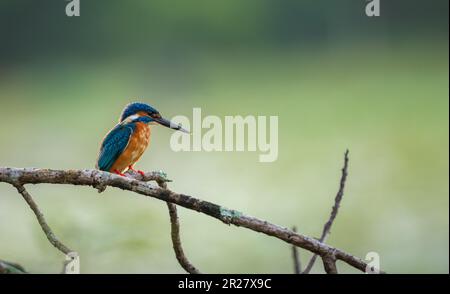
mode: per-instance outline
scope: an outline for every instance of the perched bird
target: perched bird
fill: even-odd
[[[145,103],[134,102],[127,105],[120,116],[119,123],[112,129],[108,133],[103,139],[96,165],[97,169],[114,173],[123,176],[125,171],[129,169],[134,171],[134,164],[140,159],[150,142],[150,138],[151,132],[150,125],[159,124],[169,128],[187,133],[190,133],[181,127],[181,125],[177,125],[162,117],[156,109]],[[136,171],[142,174],[142,171]]]

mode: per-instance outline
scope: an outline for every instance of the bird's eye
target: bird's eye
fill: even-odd
[[[149,115],[153,118],[161,118],[161,115],[158,113],[153,113]]]

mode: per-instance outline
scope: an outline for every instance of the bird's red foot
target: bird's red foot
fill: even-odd
[[[145,172],[144,172],[140,170],[136,170],[131,166],[127,167],[130,169],[128,170],[132,170],[131,171],[139,173],[141,176],[145,177]]]
[[[126,175],[122,173],[117,170],[114,170],[113,172],[118,175],[125,177],[126,177]]]

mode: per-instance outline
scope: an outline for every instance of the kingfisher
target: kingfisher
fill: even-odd
[[[187,133],[190,133],[180,125],[172,122],[162,117],[158,110],[147,104],[139,102],[134,102],[125,106],[120,116],[118,124],[107,133],[102,142],[96,165],[97,169],[125,176],[124,172],[128,170],[132,170],[144,175],[141,170],[135,170],[134,166],[141,157],[148,146],[150,142],[151,130],[150,125],[161,125],[169,128]]]

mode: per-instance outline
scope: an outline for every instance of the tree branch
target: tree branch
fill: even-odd
[[[184,270],[191,274],[202,274],[195,266],[193,266],[190,262],[185,255],[182,247],[180,235],[180,227],[178,219],[177,210],[176,205],[167,201],[171,225],[171,238],[176,258]],[[152,180],[156,181],[160,188],[167,189],[167,185],[166,182],[171,181],[166,179],[165,175],[160,173],[151,172],[143,174],[135,173],[132,175],[135,179],[143,181],[148,181]]]
[[[27,273],[25,269],[20,265],[16,263],[9,262],[2,260],[0,260],[0,274],[25,274]]]
[[[177,259],[180,264],[188,273],[195,274],[202,274],[196,267],[191,264],[185,255],[182,247],[179,232],[179,223],[177,213],[177,209],[175,204],[167,202],[167,206],[168,206],[171,224],[171,235],[173,246],[175,253]]]
[[[336,258],[334,254],[332,253],[330,253],[330,254],[322,256],[323,266],[324,264],[324,269],[327,274],[338,274],[337,268],[336,265]]]
[[[344,155],[344,165],[342,169],[342,174],[341,176],[339,189],[336,195],[334,203],[330,216],[328,220],[325,224],[323,229],[322,234],[319,240],[321,243],[325,242],[326,238],[330,231],[332,225],[338,213],[339,208],[344,192],[345,185],[348,172],[347,173],[348,165],[348,155],[349,151],[347,149]],[[317,254],[314,254],[308,263],[303,273],[308,274],[311,270],[317,258]]]
[[[56,184],[65,184],[91,186],[96,188],[110,186],[133,192],[175,204],[208,215],[225,223],[239,226],[277,238],[286,242],[303,248],[321,256],[334,252],[336,259],[341,260],[353,267],[365,272],[367,264],[361,259],[345,252],[325,244],[315,239],[292,231],[286,228],[244,214],[238,211],[226,208],[216,204],[155,186],[142,181],[97,170],[59,170],[32,168],[11,168],[5,167],[0,169],[0,181],[14,185],[35,184],[45,183]]]
[[[301,265],[300,258],[297,247],[298,246],[292,245],[292,255],[294,266],[294,273],[297,274],[301,274]],[[296,226],[293,226],[292,231],[296,233],[297,231]]]
[[[177,260],[183,269],[185,269],[188,273],[193,274],[202,274],[194,265],[192,265],[184,253],[182,246],[180,235],[180,226],[178,218],[176,205],[167,201],[171,225],[171,238],[174,251]],[[149,181],[156,181],[159,186],[164,189],[167,189],[167,182],[172,182],[166,176],[163,172],[147,172],[143,174],[134,172],[129,169],[126,173],[127,177],[130,177],[140,181],[148,182]],[[103,192],[106,187],[107,186],[102,185],[98,192]]]
[[[13,184],[28,204],[31,209],[34,213],[38,221],[38,222],[45,234],[50,243],[60,251],[65,254],[73,251],[70,249],[57,239],[56,235],[53,232],[47,223],[43,215],[38,206],[34,201],[30,194],[27,191],[23,185],[17,182]]]

